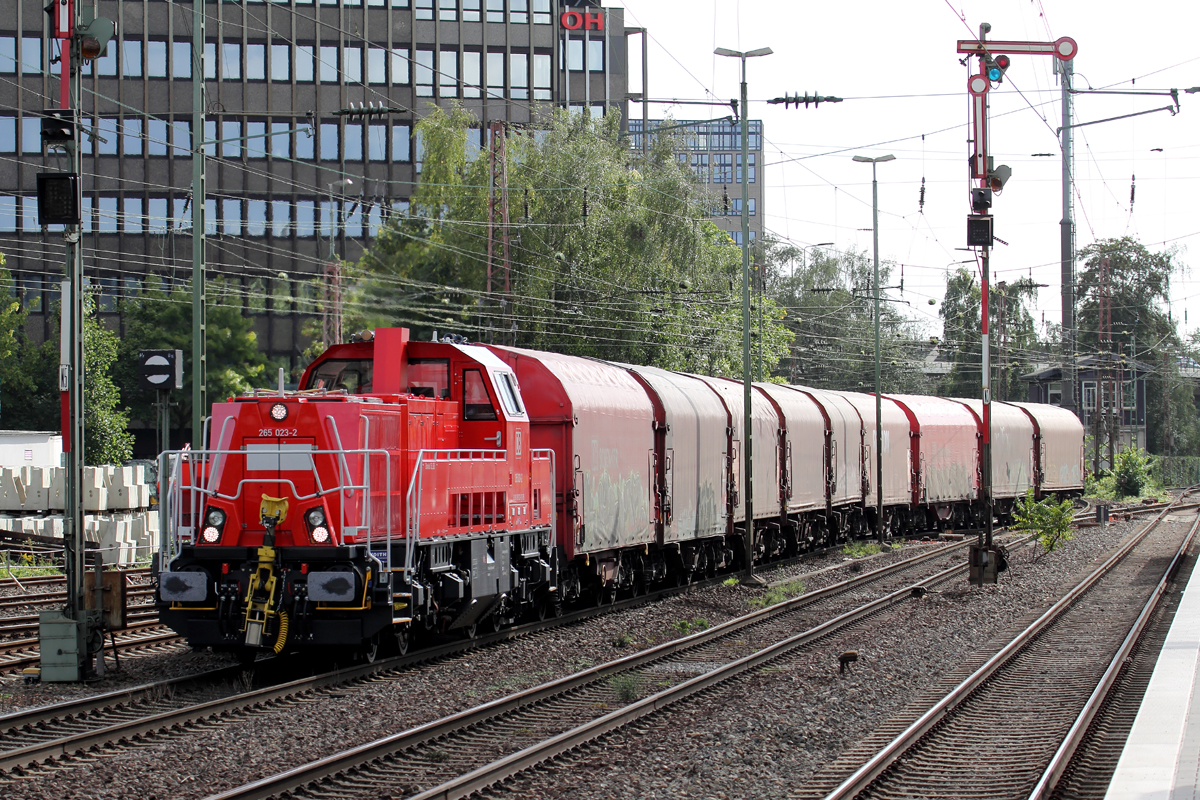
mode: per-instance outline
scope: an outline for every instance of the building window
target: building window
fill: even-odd
[[[691,157],[691,167],[696,176],[697,180],[701,183],[707,183],[709,179],[709,154],[693,154]]]
[[[533,57],[533,100],[552,100],[551,87],[551,55],[547,53],[535,53]]]
[[[191,79],[192,75],[192,58],[191,43],[184,41],[172,41],[172,76],[177,79]]]
[[[267,201],[252,199],[246,202],[246,232],[248,236],[265,236],[267,225]]]
[[[289,44],[272,44],[270,55],[271,60],[270,75],[272,81],[286,82],[290,80],[290,72],[291,56]]]
[[[363,229],[361,204],[356,201],[343,201],[343,212],[344,216],[343,225],[343,229],[347,237],[358,238],[363,236]]]
[[[599,38],[592,38],[587,41],[588,49],[587,57],[588,63],[588,70],[594,72],[604,72],[604,40]]]
[[[313,47],[306,45],[298,45],[295,49],[295,80],[298,82],[312,82],[314,79],[314,64],[315,56]]]
[[[439,21],[456,21],[457,17],[457,0],[439,0]]]
[[[23,37],[21,45],[21,58],[22,74],[31,75],[41,74],[43,61],[42,54],[42,39],[35,37]],[[113,43],[108,49],[109,57],[112,58],[117,46]],[[115,62],[111,74],[115,75]]]
[[[712,183],[728,184],[733,182],[733,153],[713,153],[712,179]]]
[[[756,183],[756,156],[753,152],[748,155],[748,179],[749,183]],[[741,184],[742,176],[742,157],[739,152],[736,156],[737,169],[736,182]]]
[[[273,122],[271,125],[272,134],[269,148],[272,155],[277,158],[290,158],[290,133],[288,132],[291,126],[285,122]]]
[[[157,78],[167,78],[169,65],[167,41],[149,41],[147,45],[146,66],[146,73],[148,77]]]
[[[481,72],[481,63],[482,53],[475,51],[464,51],[462,55],[463,63],[462,93],[464,98],[477,98],[481,96],[482,77]]]
[[[311,200],[304,200],[296,202],[296,235],[299,237],[312,237],[315,233],[315,203]]]
[[[27,233],[39,233],[41,229],[38,223],[38,209],[36,196],[26,196],[22,198],[22,230]]]
[[[102,196],[98,198],[97,213],[97,228],[100,233],[115,233],[118,229],[118,199],[114,196]]]
[[[333,202],[326,200],[322,200],[319,205],[320,207],[320,237],[332,238],[334,234],[333,213]]]
[[[17,70],[16,36],[0,36],[0,74],[15,74]],[[15,204],[15,197],[13,201]]]
[[[434,16],[433,12],[434,4],[434,0],[413,0],[414,12],[414,16],[416,20],[433,20]]]
[[[295,157],[299,160],[312,160],[314,157],[314,137],[311,128],[306,132],[300,133],[296,136],[295,145]]]
[[[391,61],[391,80],[394,85],[408,85],[410,81],[410,51],[406,48],[396,48],[391,51],[392,56]]]
[[[466,130],[467,137],[466,144],[466,157],[469,162],[473,162],[478,157],[481,150],[481,129],[472,127]]]
[[[139,118],[130,118],[126,117],[124,121],[124,134],[123,151],[125,156],[141,156],[143,148],[142,127],[142,120]]]
[[[1095,410],[1096,406],[1096,400],[1097,386],[1095,381],[1084,381],[1082,384],[1082,391],[1083,407],[1087,410]]]
[[[533,0],[533,20],[534,24],[551,24],[551,0]]]
[[[487,22],[504,22],[504,0],[487,0]]]
[[[101,155],[117,155],[119,135],[118,130],[118,120],[114,118],[102,118],[99,122],[97,128],[97,152]],[[38,120],[34,119],[35,126]]]
[[[321,160],[328,161],[337,161],[339,158],[339,128],[337,123],[321,123],[320,128],[320,154]]]
[[[392,160],[398,162],[409,162],[411,159],[411,126],[407,124],[396,124],[392,126]]]
[[[169,219],[168,212],[168,200],[165,198],[149,198],[147,206],[147,227],[149,232],[160,234],[167,232]]]
[[[130,197],[126,196],[124,200],[124,231],[128,234],[142,234],[144,229],[144,224],[142,212],[142,199],[139,197]]]
[[[387,161],[386,125],[382,124],[373,124],[368,126],[367,158],[371,161]]]
[[[511,99],[528,99],[528,54],[524,53],[512,52],[510,56],[510,63]]]
[[[362,82],[362,52],[360,47],[347,46],[343,50],[343,59],[342,59],[344,78],[345,82],[358,84]]]
[[[17,206],[18,202],[16,196],[0,196],[0,232],[16,232],[17,228],[18,207]]]
[[[418,49],[416,53],[416,69],[415,80],[417,96],[433,96],[434,70],[434,51]]]
[[[247,156],[251,158],[265,158],[267,154],[266,122],[247,122],[246,129],[247,138],[246,143]]]
[[[30,116],[26,116],[21,119],[22,139],[22,152],[28,154],[38,154],[42,152],[42,147],[40,135],[40,117]]]
[[[0,116],[0,153],[15,153],[17,150],[17,121],[15,117],[11,116]]]
[[[472,22],[478,22],[481,18],[481,0],[462,0],[462,15],[463,21]]]
[[[367,74],[368,82],[372,84],[385,84],[387,81],[386,68],[386,50],[375,47],[369,47],[367,51]]]
[[[505,83],[504,75],[505,63],[505,55],[503,51],[488,51],[487,56],[487,84],[489,97],[503,98]]]
[[[174,155],[178,157],[189,157],[192,149],[191,134],[191,123],[187,121],[177,121],[172,123],[171,122],[172,144],[174,151]]]
[[[215,80],[217,76],[217,71],[216,42],[206,42],[204,46],[204,75],[206,80]]]
[[[730,209],[726,216],[740,217],[742,212],[742,200],[739,196],[738,198],[731,198]],[[756,198],[752,197],[748,199],[747,209],[748,207],[748,216],[756,216]]]
[[[242,235],[241,201],[237,199],[226,198],[221,201],[223,232],[226,235],[238,236]]]
[[[457,97],[458,77],[457,50],[444,50],[440,52],[439,75],[439,97]]]
[[[372,204],[369,209],[367,225],[368,229],[368,234],[371,238],[377,236],[382,223],[382,212],[380,206]]]
[[[510,21],[514,24],[528,24],[529,20],[528,13],[528,0],[509,0],[509,12]]]
[[[122,41],[120,45],[122,60],[121,70],[124,77],[142,77],[142,42],[138,40],[127,40]],[[110,43],[110,47],[116,47],[116,43]]]
[[[241,80],[241,44],[237,42],[223,42],[221,49],[221,76],[223,80]]]
[[[237,158],[241,156],[242,144],[240,138],[242,134],[240,121],[234,120],[223,120],[220,127],[221,131],[221,156],[228,158]]]
[[[567,60],[567,69],[570,71],[582,71],[584,68],[584,44],[582,39],[569,38],[567,42],[566,58]]]
[[[204,216],[206,235],[216,235],[219,228],[218,205],[217,199],[206,199],[205,206]]]
[[[320,62],[319,71],[320,81],[324,83],[334,83],[338,82],[338,50],[337,46],[320,46]]]
[[[343,160],[348,161],[363,161],[363,156],[362,148],[363,146],[363,126],[359,123],[346,123],[344,133],[344,139]]]
[[[1122,410],[1136,410],[1136,384],[1134,380],[1122,381]]]
[[[247,44],[246,49],[246,60],[245,71],[247,80],[258,81],[266,80],[266,46],[263,44]]]

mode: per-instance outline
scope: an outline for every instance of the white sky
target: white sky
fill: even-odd
[[[936,309],[927,299],[942,300],[946,270],[973,254],[964,251],[969,200],[967,68],[958,64],[957,39],[975,39],[980,22],[992,23],[989,39],[1043,41],[1069,36],[1077,41],[1076,88],[1159,90],[1180,89],[1181,114],[1162,112],[1075,130],[1076,250],[1099,238],[1135,236],[1155,252],[1173,244],[1181,248],[1177,263],[1196,268],[1194,253],[1200,250],[1200,95],[1182,91],[1200,85],[1200,2],[1189,0],[863,0],[857,2],[811,3],[788,0],[698,0],[672,4],[659,0],[605,0],[626,8],[626,26],[650,28],[650,98],[727,99],[738,96],[739,61],[711,55],[715,46],[745,51],[770,46],[775,54],[747,61],[751,119],[765,120],[766,229],[801,245],[833,240],[837,249],[871,251],[871,165],[851,162],[851,156],[894,154],[898,161],[878,165],[881,258],[904,264],[905,298],[934,335],[942,332]],[[1062,104],[1050,56],[1015,56],[1003,83],[990,94],[994,163],[1011,165],[1014,176],[993,204],[996,235],[1010,244],[996,246],[991,259],[992,281],[1031,276],[1042,285],[1033,317],[1056,323],[1060,317],[1061,158],[1057,135]],[[1169,97],[1075,95],[1075,122],[1085,122],[1169,105]],[[1200,328],[1200,274],[1183,270],[1172,281],[1172,310],[1183,334]],[[845,103],[798,110],[766,105],[766,98],[816,92],[846,98]],[[716,118],[729,110],[690,105],[651,105],[651,117]],[[639,91],[640,55],[638,37],[630,37],[630,91]],[[922,176],[927,189],[923,216],[917,211]],[[1136,199],[1130,209],[1131,176],[1136,175]],[[630,116],[641,116],[641,105],[632,103]]]

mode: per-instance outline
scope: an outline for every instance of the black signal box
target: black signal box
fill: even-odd
[[[967,223],[967,246],[972,247],[992,247],[994,235],[993,228],[993,217],[989,215],[969,215]]]

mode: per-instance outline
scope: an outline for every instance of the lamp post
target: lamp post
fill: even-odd
[[[743,450],[744,472],[745,518],[744,547],[745,569],[744,582],[757,583],[753,573],[754,540],[753,536],[752,393],[750,330],[751,320],[750,314],[748,184],[748,102],[746,76],[746,59],[773,54],[771,48],[767,47],[746,52],[742,52],[716,47],[714,55],[739,58],[741,62],[741,100],[739,109],[741,117],[742,202],[741,217],[742,221],[743,289],[743,335],[744,439]]]
[[[872,164],[873,214],[874,271],[874,304],[875,326],[874,334],[875,356],[876,435],[876,494],[877,532],[880,543],[885,541],[882,488],[882,423],[880,329],[880,288],[879,265],[878,208],[878,189],[875,164],[895,160],[894,155],[889,154],[873,158],[857,155],[852,157],[855,162]]]
[[[834,242],[821,242],[823,243],[818,243],[801,247],[802,262],[806,268],[807,265],[807,250],[814,248],[834,245]],[[790,270],[789,277],[794,277],[794,265]]]

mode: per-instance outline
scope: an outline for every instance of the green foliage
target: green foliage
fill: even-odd
[[[707,629],[710,625],[706,619],[701,618],[697,618],[692,620],[678,620],[671,625],[684,636]]]
[[[735,577],[731,577],[723,581],[721,585],[728,587],[735,587],[740,585],[740,580]]]
[[[609,677],[608,684],[618,699],[623,702],[630,703],[637,699],[640,692],[641,682],[639,676],[631,673],[621,673]]]
[[[36,577],[52,575],[61,575],[63,567],[61,561],[49,556],[42,556],[30,553],[16,554],[11,554],[6,551],[3,556],[0,568],[0,575],[4,576],[27,577]]]
[[[190,289],[182,287],[167,291],[157,278],[150,277],[141,293],[121,301],[126,330],[120,345],[115,377],[136,418],[149,422],[156,419],[154,392],[138,386],[137,351],[145,349],[182,349],[187,366],[192,365],[192,310]],[[244,311],[240,296],[232,285],[215,279],[208,283],[207,328],[207,349],[208,371],[206,386],[209,403],[218,402],[269,382],[272,376],[264,375],[266,360],[259,348],[254,327],[255,318]],[[183,389],[171,393],[173,428],[191,429],[192,373],[185,368]]]
[[[1071,500],[1056,501],[1052,498],[1047,498],[1037,502],[1034,498],[1034,492],[1030,488],[1024,497],[1018,499],[1013,512],[1014,521],[1013,529],[1034,534],[1042,546],[1044,552],[1050,552],[1071,539],[1071,529],[1075,506]]]
[[[1192,456],[1160,456],[1155,459],[1153,475],[1155,482],[1162,486],[1173,487],[1182,487],[1200,484],[1200,457]]]
[[[465,110],[433,109],[417,126],[423,149],[421,181],[412,198],[411,214],[389,221],[358,265],[361,275],[354,288],[358,311],[373,324],[409,325],[415,339],[426,339],[432,331],[463,333],[471,338],[674,369],[738,377],[742,374],[741,253],[706,217],[716,202],[675,157],[675,140],[661,135],[645,156],[620,138],[617,114],[598,119],[562,112],[539,120],[537,134],[510,133],[506,140],[510,268],[506,275],[498,232],[489,283],[488,227],[491,169],[488,157],[467,152],[467,129],[478,124]],[[792,335],[782,323],[785,313],[770,296],[755,307],[755,362],[759,349],[767,375],[787,352]]]
[[[95,318],[95,302],[90,298],[85,298],[84,345],[84,418],[85,460],[88,465],[120,464],[131,459],[134,437],[128,432],[129,410],[121,407],[122,396],[110,372],[118,356],[120,338]]]
[[[613,646],[617,648],[624,648],[633,644],[634,640],[633,636],[628,632],[621,632],[614,637],[613,642]]]
[[[760,609],[775,605],[803,594],[804,590],[804,583],[798,579],[784,584],[768,588],[766,592],[760,597],[749,599],[748,604],[751,608]]]
[[[858,542],[853,542],[843,546],[842,553],[852,558],[861,558],[880,553],[881,549],[880,545],[876,543]]]
[[[1136,447],[1127,447],[1116,454],[1112,474],[1114,481],[1114,488],[1118,497],[1140,497],[1143,491],[1151,482],[1151,477],[1153,466],[1153,459],[1144,451]]]
[[[767,295],[789,313],[783,322],[796,337],[788,359],[779,367],[789,382],[839,390],[873,391],[875,339],[873,259],[864,253],[799,248],[766,236],[755,245],[755,261]],[[880,361],[881,387],[887,392],[930,393],[933,384],[920,372],[919,365],[929,347],[927,337],[919,326],[897,311],[897,305],[882,299],[880,306]],[[891,284],[892,264],[880,263],[880,283],[885,286]]]

